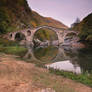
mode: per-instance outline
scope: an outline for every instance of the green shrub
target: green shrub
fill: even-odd
[[[92,41],[92,35],[88,35],[86,39],[87,40],[88,40]]]

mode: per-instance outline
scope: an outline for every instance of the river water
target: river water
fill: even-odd
[[[63,46],[65,47],[58,47],[50,46],[46,47],[39,47],[32,49],[31,47],[24,57],[28,59],[29,57],[29,61],[33,61],[33,63],[35,59],[35,62],[40,62],[40,64],[42,63],[43,65],[44,63],[47,68],[52,68],[61,70],[73,72],[78,74],[87,72],[91,73],[92,71],[92,48],[79,49],[73,48],[66,46],[68,47]]]

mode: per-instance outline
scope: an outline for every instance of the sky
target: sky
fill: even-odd
[[[32,10],[36,11],[37,12],[43,16],[47,17],[51,17],[60,21],[66,25],[69,26],[73,23],[74,23],[77,17],[81,19],[79,20],[81,20],[89,14],[92,13],[92,0],[28,0],[28,3]]]

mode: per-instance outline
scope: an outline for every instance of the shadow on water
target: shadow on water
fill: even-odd
[[[86,71],[90,73],[92,70],[92,50],[91,48],[79,49],[68,47],[60,47],[48,46],[50,47],[45,47],[29,48],[29,49],[25,56],[23,57],[29,60],[29,62],[37,63],[46,65],[49,69],[49,67],[62,70],[69,71],[77,73],[85,73]]]

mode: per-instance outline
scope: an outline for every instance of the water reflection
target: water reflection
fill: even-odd
[[[40,60],[44,62],[46,62],[50,61],[51,63],[52,59],[53,61],[56,56],[57,56],[58,52],[58,48],[56,47],[48,46],[50,47],[40,48],[35,48],[34,50],[34,54],[37,59]]]
[[[50,68],[54,68],[55,69],[67,71],[72,72],[77,74],[81,74],[81,70],[79,66],[77,64],[77,66],[73,64],[68,60],[66,61],[62,61],[58,62],[48,65],[45,66],[49,69]]]
[[[51,46],[47,47],[43,47],[33,48],[29,48],[29,49],[25,56],[23,57],[29,59],[30,62],[35,60],[37,62],[43,63],[44,61],[44,64],[50,64],[49,67],[51,64],[51,67],[54,66],[52,67],[57,68],[61,70],[69,71],[77,73],[85,73],[87,71],[90,73],[92,70],[92,49],[89,48],[85,49],[77,49],[69,47],[64,47],[66,46],[62,47],[56,47]]]

